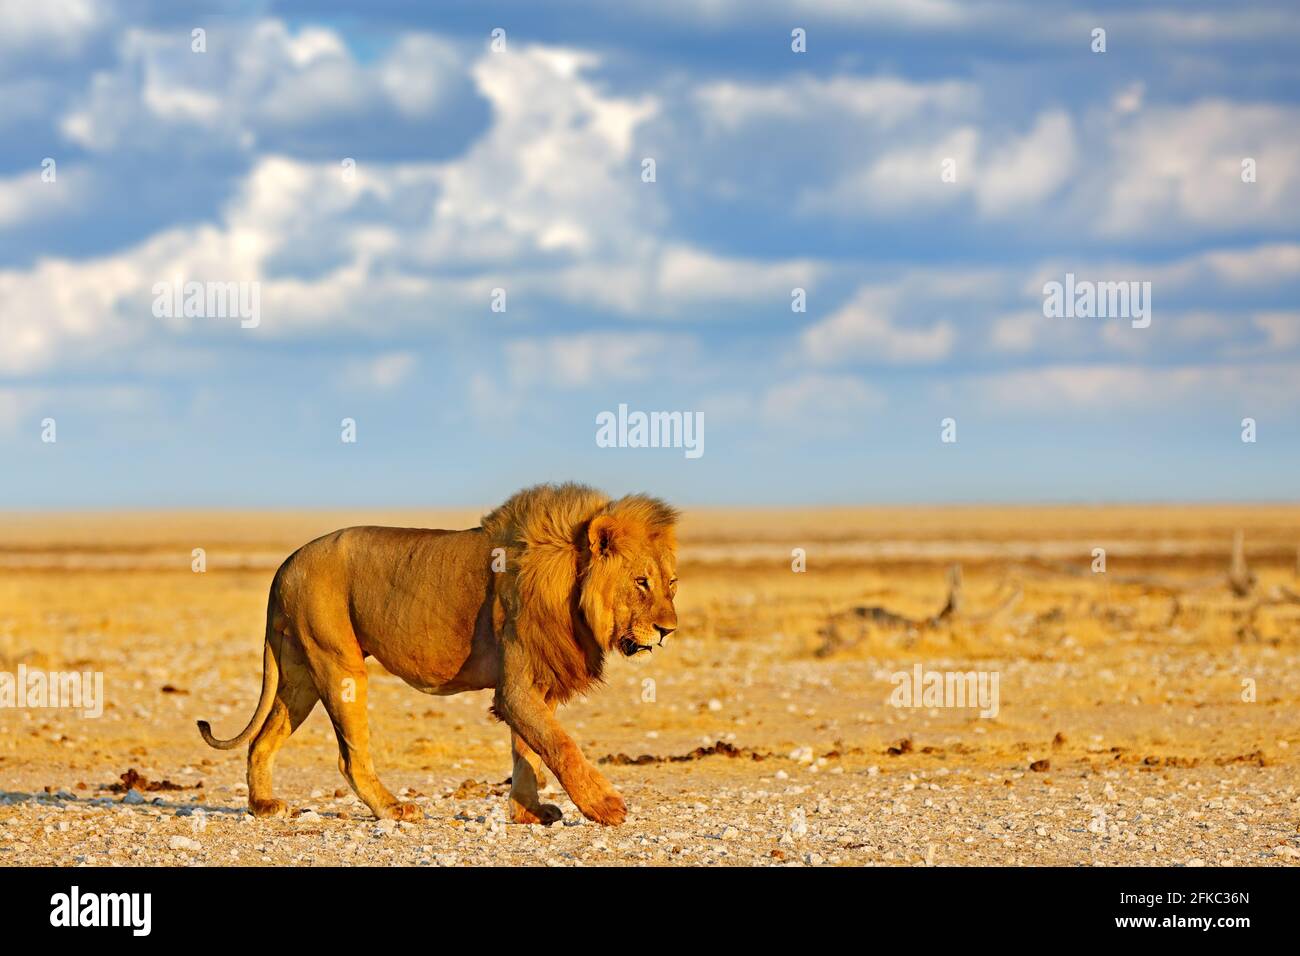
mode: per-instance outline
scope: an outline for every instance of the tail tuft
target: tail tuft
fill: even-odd
[[[210,723],[204,720],[198,720],[197,724],[200,735],[208,745],[216,748],[220,748],[220,741],[217,740],[212,733]]]

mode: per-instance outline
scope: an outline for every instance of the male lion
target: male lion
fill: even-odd
[[[251,722],[236,738],[217,740],[206,721],[197,722],[202,738],[213,748],[232,749],[252,740],[248,757],[249,805],[255,816],[284,816],[288,807],[271,794],[271,770],[275,753],[321,699],[333,723],[340,749],[340,770],[376,817],[409,820],[423,816],[417,805],[397,800],[377,779],[370,754],[365,657],[373,655],[386,669],[420,690],[437,696],[495,687],[493,713],[511,727],[513,772],[508,804],[511,821],[550,824],[561,817],[560,808],[540,801],[544,761],[584,815],[602,824],[621,824],[626,817],[626,804],[555,719],[555,707],[600,681],[605,654],[616,647],[626,657],[651,648],[676,629],[675,510],[657,499],[637,494],[614,500],[587,486],[569,483],[526,488],[483,518],[481,527],[462,531],[353,527],[318,538],[291,555],[277,571],[269,592],[262,692]]]

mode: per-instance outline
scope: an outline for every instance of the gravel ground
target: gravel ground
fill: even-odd
[[[1290,770],[1241,766],[1153,771],[1146,767],[1006,776],[963,768],[911,771],[900,767],[847,767],[837,760],[806,762],[788,758],[761,761],[713,756],[692,767],[625,768],[613,776],[631,802],[629,823],[609,829],[584,821],[562,794],[563,823],[551,826],[505,824],[500,787],[442,781],[436,796],[412,796],[427,812],[422,823],[377,822],[350,792],[314,790],[292,820],[255,820],[243,811],[240,786],[218,786],[202,796],[183,800],[131,791],[126,796],[80,797],[68,792],[30,796],[8,793],[0,810],[0,859],[9,864],[152,865],[601,865],[970,865],[1295,865],[1300,857],[1300,803]]]

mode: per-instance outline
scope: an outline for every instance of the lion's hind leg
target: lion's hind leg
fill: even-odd
[[[272,796],[272,770],[275,755],[286,740],[308,717],[320,698],[306,664],[306,658],[297,642],[281,635],[273,639],[279,666],[279,683],[272,709],[262,728],[250,746],[248,757],[249,810],[257,817],[279,817],[287,815],[287,804]]]
[[[316,662],[316,685],[335,729],[340,751],[339,768],[358,796],[378,818],[413,821],[423,818],[423,810],[416,804],[398,800],[379,780],[374,769],[371,755],[367,707],[367,675],[360,647],[354,643],[355,651],[323,655]]]

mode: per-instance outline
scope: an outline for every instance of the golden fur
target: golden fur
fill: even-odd
[[[250,724],[237,737],[219,741],[202,720],[198,728],[207,744],[227,750],[249,741],[249,805],[256,815],[282,815],[288,808],[269,794],[274,753],[320,700],[324,703],[340,739],[340,769],[376,816],[415,819],[419,808],[397,800],[376,778],[370,758],[364,661],[369,655],[424,693],[439,694],[495,687],[493,712],[511,727],[514,768],[509,806],[515,821],[551,823],[560,816],[558,808],[540,803],[541,763],[550,767],[583,814],[602,823],[621,823],[627,811],[622,800],[554,718],[554,707],[600,682],[606,652],[615,649],[629,656],[659,644],[675,627],[675,509],[641,494],[613,500],[585,485],[542,485],[521,491],[483,518],[481,527],[462,531],[360,527],[335,532],[301,547],[276,573],[269,600],[262,694]]]
[[[517,604],[519,617],[529,625],[520,629],[521,639],[527,641],[536,679],[560,704],[600,680],[611,633],[611,618],[623,594],[612,589],[625,567],[627,555],[614,550],[607,561],[590,561],[589,527],[597,518],[607,534],[615,530],[627,553],[638,540],[674,554],[676,511],[659,500],[639,495],[613,501],[586,485],[570,484],[543,485],[521,491],[481,520],[493,546],[505,549],[507,570],[506,591]],[[574,614],[575,597],[583,614]]]

